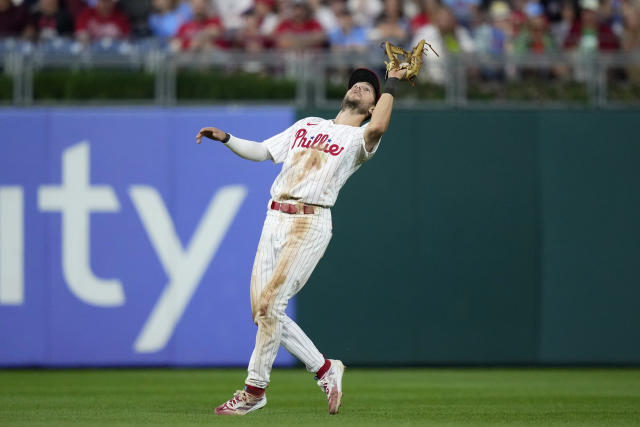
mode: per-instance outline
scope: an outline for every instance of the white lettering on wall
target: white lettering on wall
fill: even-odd
[[[198,286],[202,277],[210,263],[247,194],[245,186],[225,186],[216,193],[199,223],[186,249],[182,246],[169,213],[161,197],[154,188],[147,186],[131,186],[129,193],[151,242],[165,270],[169,280],[134,344],[134,350],[139,353],[148,353],[158,351],[165,347],[182,315]]]
[[[64,150],[62,169],[62,182],[60,186],[43,186],[39,188],[38,200],[40,211],[62,212],[62,260],[64,277],[70,289],[75,296],[88,304],[103,307],[122,306],[126,300],[121,282],[116,279],[103,279],[94,275],[90,266],[90,214],[100,212],[117,212],[120,208],[118,200],[112,187],[106,185],[90,186],[90,148],[88,142],[84,141]]]
[[[22,305],[24,301],[24,213],[23,188],[16,186],[5,186],[0,188],[0,305]]]

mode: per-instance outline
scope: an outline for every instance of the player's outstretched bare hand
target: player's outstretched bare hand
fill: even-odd
[[[202,137],[205,137],[214,140],[220,141],[224,140],[226,136],[226,132],[214,127],[205,127],[200,130],[196,137],[196,140],[199,145],[202,141]]]

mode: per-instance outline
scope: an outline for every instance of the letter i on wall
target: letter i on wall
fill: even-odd
[[[5,186],[0,188],[0,305],[22,305],[24,301],[24,201],[23,188],[16,186]]]

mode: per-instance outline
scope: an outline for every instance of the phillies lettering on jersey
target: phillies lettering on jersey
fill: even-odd
[[[292,148],[297,146],[299,147],[315,149],[335,156],[341,153],[345,148],[334,144],[329,144],[332,140],[330,139],[328,134],[318,134],[307,139],[306,137],[307,133],[307,129],[299,129],[296,133],[296,137],[292,146]]]
[[[282,170],[273,183],[271,190],[272,199],[278,201],[292,200],[327,207],[333,206],[340,190],[349,177],[365,162],[373,156],[379,145],[378,143],[370,153],[365,150],[364,131],[367,126],[359,127],[337,124],[332,120],[310,117],[299,121],[283,132],[264,141],[275,163],[283,163]]]

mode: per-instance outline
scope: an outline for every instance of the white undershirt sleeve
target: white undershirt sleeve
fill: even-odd
[[[229,149],[242,158],[254,161],[263,161],[272,158],[266,146],[261,143],[243,139],[230,135],[229,141],[225,144]]]

